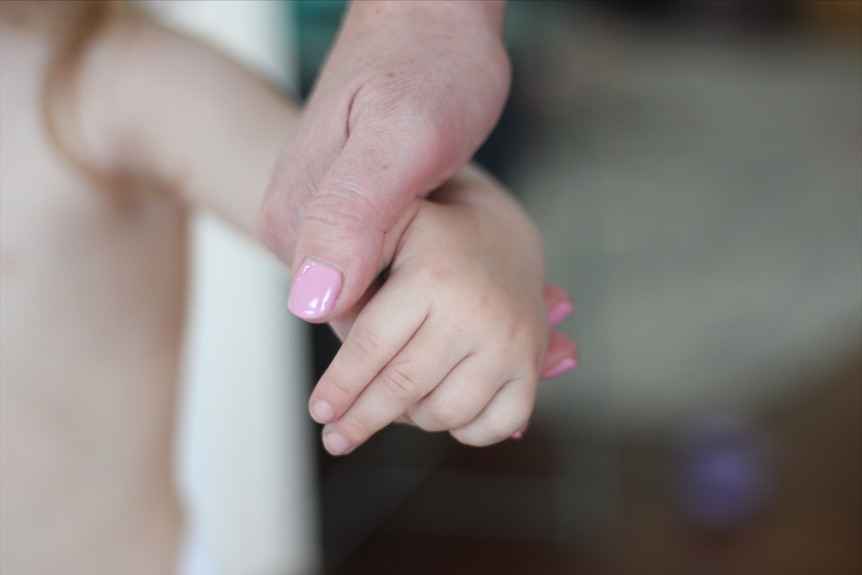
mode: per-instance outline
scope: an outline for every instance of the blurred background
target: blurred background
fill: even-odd
[[[290,338],[312,340],[314,364],[306,376],[300,357],[288,381],[298,392],[283,395],[284,372],[277,369],[256,404],[225,379],[220,400],[198,396],[214,386],[193,385],[188,408],[186,484],[198,513],[203,549],[190,572],[373,574],[687,575],[694,574],[854,575],[862,572],[862,2],[848,1],[512,2],[505,31],[514,69],[513,91],[501,123],[476,158],[517,194],[535,220],[546,241],[549,279],[572,292],[577,311],[562,327],[580,343],[579,369],[541,385],[535,417],[523,439],[484,449],[462,447],[449,437],[393,425],[346,459],[326,456],[305,418],[305,398],[338,346],[328,329],[292,325]],[[289,45],[274,49],[289,54],[294,91],[306,97],[336,32],[346,3],[303,0],[271,6],[259,26],[280,22]],[[204,349],[190,354],[210,377],[226,377]],[[287,287],[281,278],[269,303],[282,307]],[[250,24],[244,40],[275,37]],[[221,18],[222,31],[239,27],[236,15]],[[200,566],[230,556],[235,568]],[[287,444],[277,441],[286,424],[293,431]],[[261,425],[256,407],[264,406],[268,424]]]

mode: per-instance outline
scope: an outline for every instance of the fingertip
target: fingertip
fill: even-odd
[[[551,332],[548,344],[547,352],[541,374],[541,378],[547,378],[554,377],[576,366],[579,358],[579,351],[577,345],[568,335],[554,328]]]
[[[337,456],[345,455],[352,450],[352,446],[342,435],[335,431],[329,430],[324,430],[322,437],[322,441],[325,449],[332,455]]]
[[[574,308],[573,304],[568,300],[564,300],[556,303],[548,312],[548,321],[551,327],[555,328],[562,324],[569,316],[573,312]]]
[[[306,257],[301,263],[292,283],[288,301],[288,307],[291,313],[304,320],[314,322],[325,320],[331,313],[341,292],[343,281],[342,274],[332,266]]]
[[[542,373],[542,378],[545,379],[553,378],[559,376],[568,371],[576,367],[578,362],[575,358],[566,357],[564,358]]]
[[[310,412],[311,416],[317,423],[324,424],[331,422],[335,416],[335,410],[329,403],[323,400],[314,400],[310,406]]]

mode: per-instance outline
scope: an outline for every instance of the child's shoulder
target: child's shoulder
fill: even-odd
[[[222,214],[245,231],[252,231],[258,203],[276,160],[299,118],[295,107],[265,80],[203,43],[163,27],[144,16],[120,14],[88,28],[82,43],[74,44],[66,27],[17,25],[15,34],[3,34],[4,43],[28,42],[42,56],[38,66],[28,66],[32,128],[43,132],[45,125],[38,123],[43,80],[55,78],[56,103],[44,107],[57,113],[56,127],[62,140],[98,172],[147,180],[180,202],[206,207]],[[17,49],[3,50],[4,56],[24,62]],[[257,190],[261,192],[237,194],[236,190]],[[3,66],[4,78],[11,67]],[[51,3],[62,6],[79,3]]]
[[[3,12],[0,16],[0,164],[0,196],[3,202],[2,235],[5,256],[14,251],[19,259],[44,250],[52,252],[63,247],[90,245],[88,238],[105,223],[121,217],[128,223],[133,212],[112,210],[117,190],[104,188],[99,177],[115,173],[114,159],[104,120],[110,98],[93,97],[101,91],[94,85],[94,57],[123,42],[116,32],[129,38],[130,30],[106,29],[82,44],[79,55],[63,51],[68,47],[68,31],[58,22],[41,13],[42,20]],[[150,201],[138,203],[141,207],[164,203],[151,194]],[[117,235],[125,227],[116,227]],[[118,20],[117,26],[127,26]]]

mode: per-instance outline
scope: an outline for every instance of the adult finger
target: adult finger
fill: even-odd
[[[578,359],[578,352],[576,344],[565,334],[556,329],[573,311],[574,307],[566,290],[553,284],[546,284],[543,289],[543,296],[551,332],[549,339],[547,352],[544,361],[542,377],[546,379],[558,376],[576,366]]]
[[[548,350],[545,356],[542,374],[542,379],[547,379],[556,377],[576,367],[578,362],[578,349],[575,343],[565,334],[558,330],[552,330],[549,339]]]
[[[441,172],[451,161],[450,154],[443,152],[434,135],[422,134],[421,124],[417,133],[371,129],[353,134],[309,201],[302,223],[292,266],[293,280],[288,304],[292,313],[310,322],[323,322],[339,316],[356,303],[382,268],[397,239],[410,220],[409,206],[414,199],[451,174]]]
[[[545,284],[543,291],[544,300],[548,316],[548,320],[551,327],[558,327],[573,312],[574,308],[569,295],[566,290],[559,286],[551,284]]]

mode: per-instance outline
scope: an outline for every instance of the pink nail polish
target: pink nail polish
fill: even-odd
[[[573,368],[577,365],[577,360],[570,358],[565,358],[543,373],[541,378],[552,378],[560,375]]]
[[[563,321],[573,312],[574,307],[570,301],[560,301],[548,311],[548,320],[551,327],[556,327],[563,323]]]
[[[288,301],[288,309],[295,315],[303,319],[311,320],[323,318],[331,311],[340,292],[342,285],[342,276],[338,271],[327,265],[306,258],[302,263],[298,273],[293,281]]]
[[[523,435],[524,435],[522,431],[517,431],[519,432],[516,432],[510,437],[515,440],[519,440],[522,439]]]
[[[323,424],[328,423],[334,416],[334,409],[326,402],[322,400],[318,400],[313,403],[310,410],[313,419],[317,422]]]

